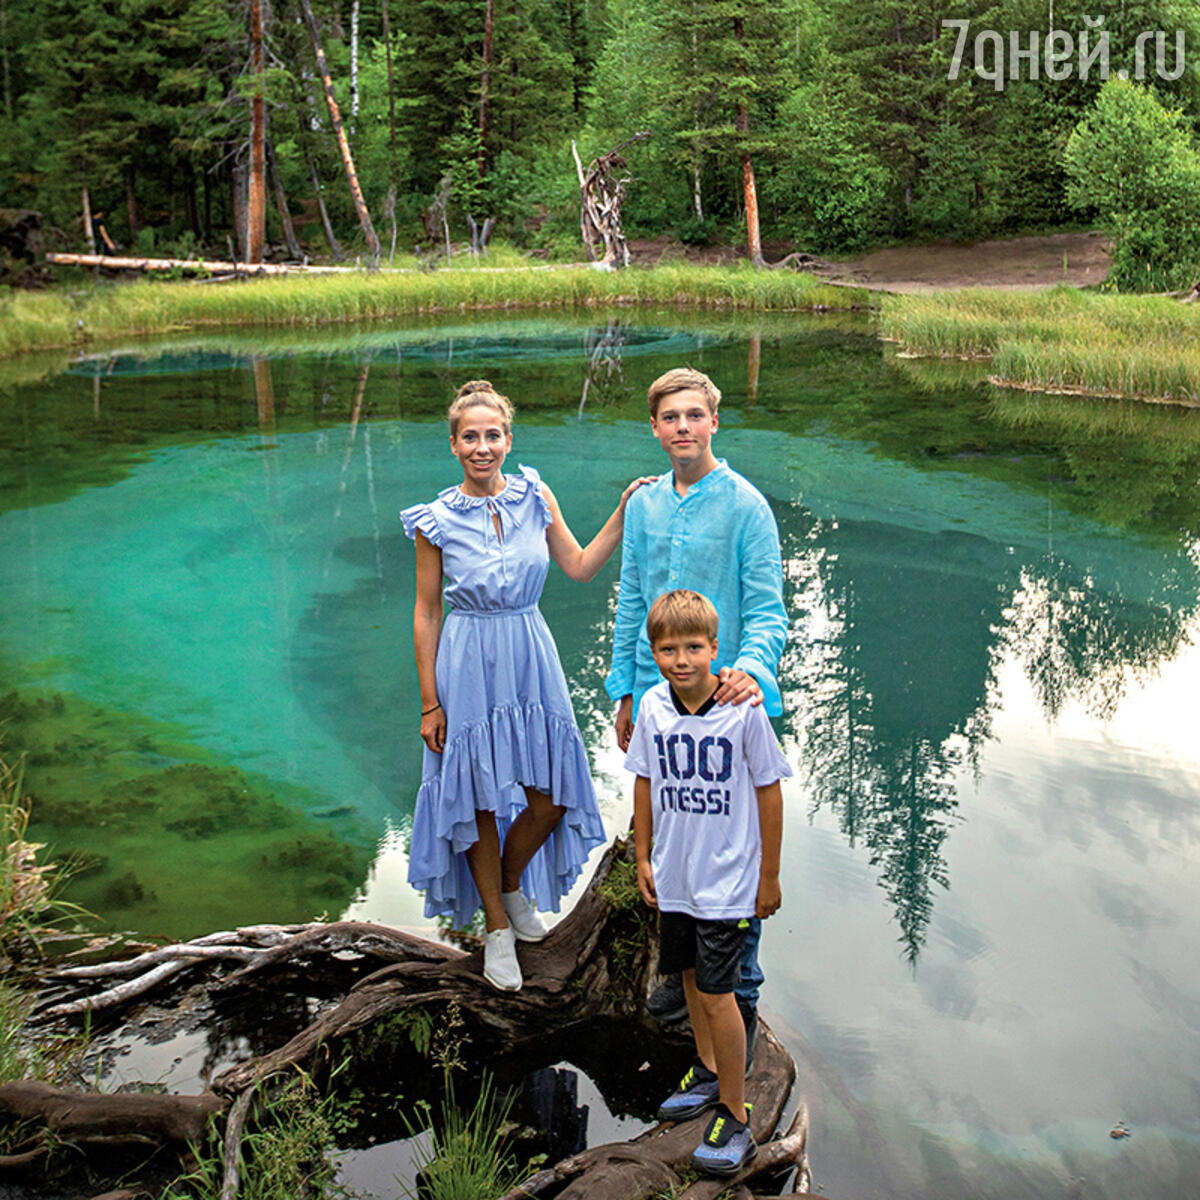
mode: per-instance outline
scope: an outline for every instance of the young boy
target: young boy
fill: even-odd
[[[721,685],[715,695],[718,705],[763,704],[769,716],[783,712],[776,673],[788,630],[778,530],[767,499],[746,479],[713,454],[712,441],[718,429],[719,389],[706,374],[687,366],[668,371],[652,383],[647,393],[651,430],[671,463],[671,471],[634,494],[627,505],[611,670],[605,685],[618,706],[615,729],[620,749],[627,750],[642,696],[660,680],[645,632],[648,609],[657,597],[673,588],[697,588],[708,596],[718,612],[722,634],[717,663]],[[761,923],[751,918],[736,994],[749,1036],[754,1036],[758,992],[763,976],[756,957]],[[667,1021],[683,1016],[683,999],[677,976],[672,975],[651,995],[646,1008],[656,1019]]]
[[[656,599],[646,621],[651,653],[664,680],[644,695],[624,765],[637,776],[634,792],[636,857],[639,887],[645,903],[660,910],[660,973],[681,972],[696,1043],[696,1058],[676,1090],[658,1110],[659,1119],[679,1121],[716,1108],[691,1161],[698,1170],[721,1176],[735,1174],[757,1154],[744,1097],[746,1032],[734,993],[750,918],[771,916],[780,906],[781,778],[792,775],[762,706],[716,704],[721,681],[711,670],[718,653],[718,614],[709,599],[691,590],[673,590]]]

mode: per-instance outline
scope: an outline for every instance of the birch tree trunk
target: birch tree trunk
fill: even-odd
[[[88,189],[84,187],[81,194],[82,206],[83,228],[86,241],[91,254],[95,254],[95,238],[91,215],[90,200]]]
[[[487,173],[487,140],[489,124],[489,103],[490,73],[493,57],[494,11],[494,0],[486,0],[484,34],[480,88],[479,133],[479,173],[482,179]]]
[[[351,15],[351,115],[352,119],[356,119],[359,111],[359,92],[358,69],[360,0],[353,0]]]
[[[297,115],[299,143],[303,151],[309,170],[318,211],[331,255],[335,260],[343,258],[342,249],[334,233],[325,204],[312,150],[309,129],[307,122],[308,104],[307,99],[303,99],[293,78],[292,86],[294,106]]]
[[[322,80],[326,100],[346,175],[348,185],[363,232],[373,259],[378,261],[381,250],[358,180],[345,130],[341,118],[314,14],[309,0],[300,0],[305,20],[314,48],[318,70]]]
[[[382,0],[382,30],[385,44],[389,114],[389,180],[394,189],[397,185],[396,132],[392,50],[390,34],[388,0]],[[393,235],[393,254],[395,239]]]

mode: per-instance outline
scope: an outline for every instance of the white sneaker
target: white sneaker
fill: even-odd
[[[486,933],[484,940],[484,962],[483,975],[487,981],[499,990],[516,991],[522,987],[523,980],[515,949],[514,933],[511,926]]]
[[[544,939],[550,931],[542,919],[535,911],[528,900],[520,890],[501,893],[502,905],[516,939],[525,942],[538,942]]]

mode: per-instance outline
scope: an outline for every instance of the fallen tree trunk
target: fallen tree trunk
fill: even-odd
[[[227,1068],[201,1096],[74,1094],[29,1081],[0,1087],[0,1111],[37,1124],[39,1133],[16,1148],[4,1166],[27,1165],[45,1138],[67,1132],[80,1145],[115,1139],[177,1145],[196,1138],[209,1118],[230,1108],[243,1120],[254,1089],[295,1067],[310,1071],[328,1058],[330,1047],[356,1045],[351,1035],[418,1006],[442,1015],[454,1010],[467,1028],[487,1035],[478,1042],[538,1057],[554,1033],[585,1034],[603,1020],[648,1023],[643,1007],[657,953],[654,925],[638,894],[631,845],[618,840],[608,849],[577,905],[544,942],[520,947],[524,984],[519,993],[497,992],[482,977],[482,951],[468,952],[385,927],[358,922],[241,929],[155,950],[129,961],[64,968],[49,982],[41,1015],[88,1014],[105,1004],[100,1019],[163,988],[177,989],[185,978],[193,991],[200,974],[209,993],[322,996],[320,1016],[281,1045]],[[629,1142],[591,1148],[535,1175],[511,1197],[545,1195],[558,1188],[567,1200],[645,1200],[666,1188],[679,1188],[704,1122],[658,1126]],[[763,1144],[756,1161],[732,1183],[804,1162],[806,1118],[800,1114],[785,1138],[771,1142],[795,1078],[795,1062],[767,1028],[761,1024],[754,1068],[746,1083],[755,1135]],[[685,1193],[692,1200],[711,1200],[731,1183],[723,1180],[714,1191],[699,1183]],[[225,1159],[236,1163],[237,1127]],[[225,1183],[236,1188],[236,1172]]]
[[[46,253],[46,260],[54,264],[87,267],[97,266],[120,270],[167,270],[178,269],[211,272],[227,272],[249,275],[330,274],[355,272],[358,268],[288,264],[272,264],[194,259],[167,259],[105,255],[58,253]]]

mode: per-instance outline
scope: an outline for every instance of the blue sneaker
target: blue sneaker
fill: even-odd
[[[697,1057],[684,1075],[677,1089],[660,1106],[657,1112],[657,1119],[661,1121],[684,1121],[696,1116],[718,1104],[720,1089],[717,1075],[705,1067]]]
[[[725,1105],[718,1103],[699,1145],[692,1155],[691,1162],[696,1170],[706,1174],[725,1177],[737,1175],[757,1155],[757,1146],[749,1126],[737,1120]]]

